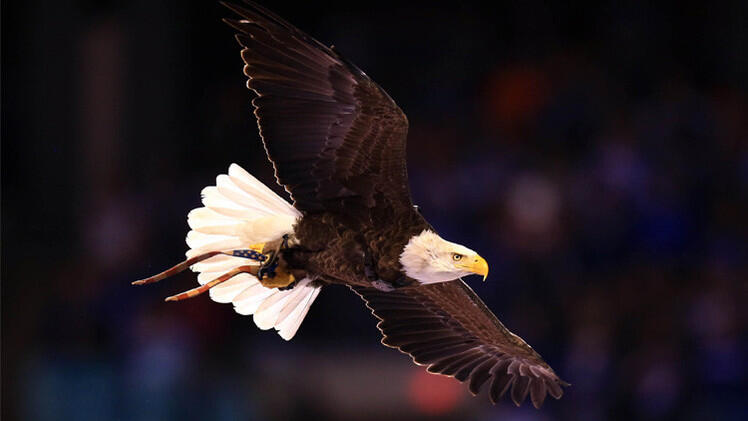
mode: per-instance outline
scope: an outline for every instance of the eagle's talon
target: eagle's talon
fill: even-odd
[[[289,237],[286,233],[282,238],[282,240],[274,250],[268,253],[266,259],[260,268],[258,272],[258,278],[261,282],[265,277],[270,278],[274,278],[276,275],[276,270],[278,266],[279,260],[280,252],[288,247],[288,243]]]
[[[263,279],[258,278],[260,282],[264,287],[269,288],[276,288],[280,290],[288,289],[292,288],[296,281],[295,277],[290,273],[281,270],[277,272],[273,272],[275,276]]]
[[[277,265],[276,263],[271,261],[271,264],[263,265],[259,268],[257,276],[258,280],[262,281],[263,279],[268,278],[270,279],[275,278],[276,274],[275,270]]]

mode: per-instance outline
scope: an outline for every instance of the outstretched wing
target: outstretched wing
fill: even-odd
[[[363,72],[332,49],[325,46],[271,12],[250,1],[247,8],[223,3],[242,18],[238,20],[225,19],[226,23],[238,30],[237,39],[244,48],[241,55],[245,63],[244,72],[249,78],[247,86],[258,95],[252,102],[266,151],[275,169],[276,180],[291,194],[296,208],[308,212],[345,209],[347,214],[358,207],[364,209],[380,206],[411,206],[405,159],[405,149],[408,123],[405,115],[388,95]]]
[[[417,364],[426,365],[429,372],[453,376],[461,382],[468,382],[470,391],[476,395],[483,385],[488,385],[490,399],[495,404],[509,389],[513,402],[519,406],[529,393],[534,407],[540,407],[548,394],[557,399],[563,395],[562,386],[567,386],[529,345],[506,328],[464,282],[456,281],[431,284],[385,292],[370,288],[352,287],[367,303],[373,314],[381,320],[377,325],[383,335],[382,343],[410,355]]]

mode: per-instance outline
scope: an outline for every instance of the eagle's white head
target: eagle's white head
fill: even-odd
[[[444,240],[431,230],[426,230],[411,238],[400,256],[400,261],[407,276],[424,284],[450,281],[466,275],[473,274],[483,275],[484,281],[488,273],[488,266],[486,261],[474,251],[461,245]]]

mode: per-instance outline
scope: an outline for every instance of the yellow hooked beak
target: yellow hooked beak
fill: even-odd
[[[471,259],[470,259],[460,266],[466,270],[472,273],[483,276],[483,281],[485,281],[487,277],[489,269],[488,265],[485,259],[477,255]]]

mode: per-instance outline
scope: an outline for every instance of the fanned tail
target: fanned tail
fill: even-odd
[[[302,216],[300,212],[238,165],[232,163],[227,174],[222,174],[217,177],[215,186],[206,187],[202,192],[202,201],[204,206],[191,211],[188,216],[188,223],[191,229],[185,240],[190,248],[186,254],[189,259],[207,252],[243,249],[256,249],[264,243],[274,241],[293,232],[293,224]],[[295,334],[322,286],[307,278],[300,280],[290,289],[265,288],[253,274],[242,272],[210,288],[209,295],[215,301],[221,303],[233,303],[236,312],[243,315],[254,315],[255,324],[262,330],[275,328],[283,339],[290,340]],[[190,266],[191,270],[199,273],[198,282],[203,285],[243,266],[261,264],[244,258],[223,254],[218,254]]]

